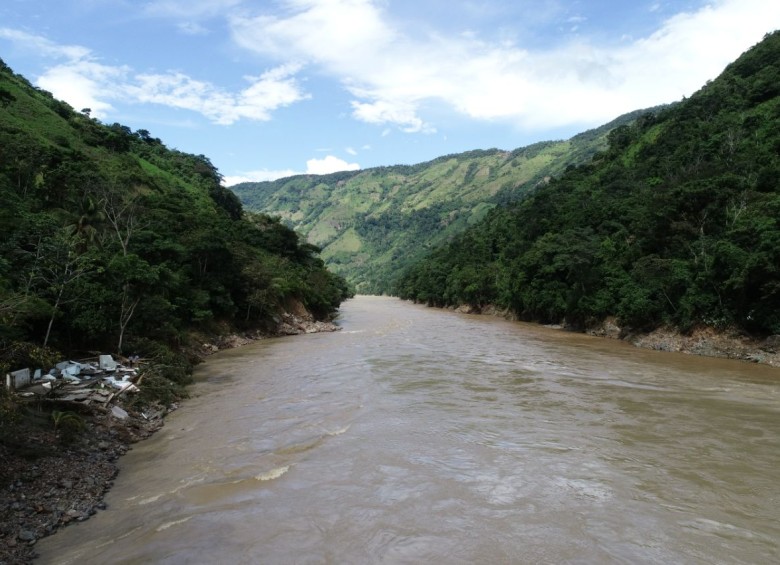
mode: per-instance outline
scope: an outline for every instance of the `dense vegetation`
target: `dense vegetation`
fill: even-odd
[[[780,54],[780,32],[774,32],[728,67],[722,75],[685,101],[609,132],[609,149],[595,157],[589,164],[571,169],[518,204],[494,209],[485,220],[406,271],[395,290],[400,296],[435,305],[498,305],[525,319],[584,326],[614,314],[626,326],[644,330],[667,323],[686,330],[698,324],[740,327],[759,334],[780,333]]]
[[[307,175],[291,177],[272,182],[244,183],[231,187],[246,207],[278,216],[323,249],[322,256],[330,268],[342,275],[361,293],[389,293],[400,271],[425,255],[429,248],[446,241],[482,219],[493,206],[515,200],[526,192],[560,174],[569,166],[586,162],[598,151],[605,149],[607,133],[615,127],[632,122],[641,112],[633,112],[601,127],[581,134],[567,141],[542,142],[510,152],[493,149],[444,156],[419,165],[383,167],[321,176]]]
[[[220,185],[221,176],[207,158],[169,149],[143,129],[135,132],[119,124],[105,125],[90,117],[88,108],[80,112],[31,85],[0,61],[0,322],[0,369],[43,365],[52,348],[67,353],[90,350],[119,353],[159,354],[165,346],[182,344],[192,328],[210,331],[226,328],[269,329],[281,307],[291,300],[300,301],[319,318],[331,313],[347,294],[346,281],[326,271],[315,247],[300,241],[296,233],[272,217],[245,212],[234,194]]]

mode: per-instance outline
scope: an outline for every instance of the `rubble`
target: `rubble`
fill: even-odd
[[[23,369],[6,378],[6,386],[33,406],[46,404],[86,414],[86,427],[76,444],[62,445],[52,425],[47,428],[29,427],[7,444],[0,443],[0,565],[30,563],[35,557],[35,545],[40,538],[50,535],[66,525],[82,521],[107,506],[102,497],[112,485],[118,470],[116,460],[130,449],[130,444],[148,437],[162,426],[166,415],[179,407],[175,402],[164,406],[158,402],[140,408],[128,401],[128,395],[136,393],[143,388],[143,377],[136,367],[144,361],[134,355],[120,363],[107,354],[92,359],[77,361],[63,361],[49,371]],[[279,327],[272,335],[287,335],[340,330],[336,324],[316,321],[309,315],[299,312],[278,319]],[[236,347],[270,335],[256,332],[251,334],[205,338],[194,353],[202,357],[224,348]]]
[[[142,378],[135,367],[127,367],[107,356],[102,359],[61,362],[48,374],[34,370],[29,385],[16,388],[15,394],[28,402],[32,414],[39,414],[41,406],[51,405],[51,416],[71,412],[81,414],[79,435],[71,441],[63,442],[58,428],[53,425],[28,425],[20,428],[0,444],[0,564],[29,563],[35,556],[35,545],[38,540],[72,523],[78,523],[106,507],[103,496],[111,486],[118,471],[117,460],[130,449],[130,444],[150,436],[163,425],[165,415],[177,406],[146,405],[142,411],[127,400]]]
[[[110,355],[100,355],[97,360],[65,361],[58,363],[45,376],[40,369],[36,369],[31,377],[29,368],[14,371],[6,376],[6,386],[17,393],[20,397],[43,401],[79,404],[83,406],[97,405],[106,406],[122,393],[135,393],[140,391],[137,383],[140,377],[136,368],[126,367],[117,361]]]

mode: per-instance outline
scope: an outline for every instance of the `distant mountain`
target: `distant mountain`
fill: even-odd
[[[608,133],[615,128],[632,122],[647,111],[637,111],[623,116],[605,125],[578,135],[566,141],[546,141],[512,151],[478,150],[441,157],[429,162],[411,166],[393,166],[324,175],[300,175],[270,182],[244,183],[230,187],[246,208],[277,216],[322,249],[322,257],[333,271],[343,276],[361,293],[388,293],[399,272],[426,253],[432,247],[446,241],[482,219],[496,205],[513,201],[565,171],[569,167],[587,162],[597,153],[606,149]]]
[[[681,103],[614,129],[608,134],[609,148],[587,164],[569,170],[519,203],[495,209],[482,221],[407,270],[395,290],[400,296],[435,305],[497,305],[524,319],[584,327],[614,315],[623,327],[646,331],[667,324],[686,331],[700,325],[719,328],[734,327],[760,335],[780,334],[780,32],[774,32],[726,68],[723,74]]]

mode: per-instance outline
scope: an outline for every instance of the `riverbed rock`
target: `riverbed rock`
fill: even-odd
[[[776,353],[780,352],[780,335],[772,335],[767,338],[763,343],[761,347],[764,351],[771,353]]]
[[[586,332],[591,335],[613,339],[620,339],[622,335],[622,328],[617,324],[617,320],[610,316],[597,326],[588,329]]]
[[[21,530],[18,535],[17,537],[20,541],[29,542],[34,540],[37,539],[35,533],[31,531],[27,530]]]

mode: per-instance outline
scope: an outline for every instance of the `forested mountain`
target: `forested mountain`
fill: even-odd
[[[0,62],[0,338],[0,368],[27,363],[46,345],[67,352],[86,350],[140,353],[159,343],[180,344],[191,328],[242,327],[267,328],[286,300],[299,300],[319,317],[332,312],[347,294],[344,280],[326,271],[313,246],[300,242],[296,233],[269,216],[245,213],[235,194],[220,186],[221,177],[207,158],[169,149],[143,129],[135,132],[119,124],[105,125],[90,117],[88,108],[79,112],[34,86]]]
[[[614,314],[624,326],[644,330],[668,323],[684,330],[699,324],[738,327],[760,334],[780,334],[780,48],[780,32],[774,32],[728,67],[721,76],[681,103],[611,131],[608,149],[586,165],[572,168],[519,203],[494,209],[483,221],[408,270],[395,290],[400,296],[435,305],[499,305],[524,319],[584,326]]]
[[[493,206],[515,200],[526,192],[560,174],[569,166],[586,162],[596,153],[607,147],[606,134],[615,127],[629,123],[644,112],[638,111],[621,117],[607,125],[578,135],[567,141],[543,142],[509,152],[493,149],[450,155],[417,165],[384,167],[325,175],[301,175],[270,182],[244,183],[230,187],[248,208],[277,216],[307,237],[309,242],[322,248],[322,256],[330,268],[342,275],[361,293],[388,293],[401,270],[424,255],[431,247],[444,242],[482,219]]]

